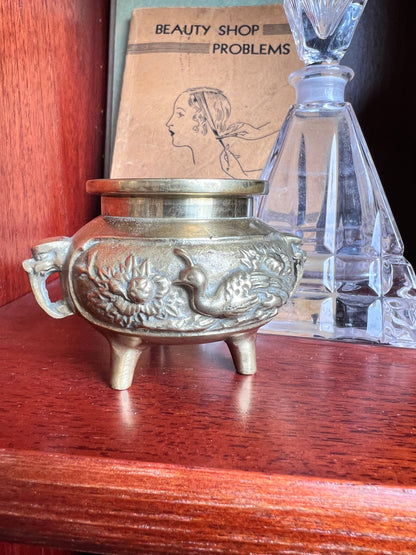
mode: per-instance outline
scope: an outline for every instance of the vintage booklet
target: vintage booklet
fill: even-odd
[[[258,178],[290,105],[294,102],[294,91],[288,83],[288,74],[301,67],[282,5],[272,5],[210,8],[137,8],[132,13],[111,171],[111,178],[246,178]]]

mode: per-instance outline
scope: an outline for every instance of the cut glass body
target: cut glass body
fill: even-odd
[[[353,76],[352,70],[327,60],[338,61],[339,40],[335,54],[330,49],[331,39],[321,39],[322,51],[320,57],[324,62],[311,65],[291,75],[290,82],[296,89],[296,104],[291,107],[261,177],[270,181],[270,191],[259,211],[260,217],[279,230],[295,234],[302,238],[307,257],[303,278],[295,295],[265,331],[340,340],[368,341],[406,347],[416,347],[416,281],[414,271],[403,255],[403,244],[370,154],[351,105],[344,101],[344,87]],[[301,57],[310,57],[302,29],[314,29],[318,33],[316,20],[320,9],[323,15],[327,14],[323,0],[285,0],[285,6],[291,26],[298,34],[296,41]],[[364,2],[349,0],[325,2],[340,9],[330,12],[338,19],[333,26],[327,21],[320,27],[336,34],[347,20],[355,27],[358,18],[351,18],[351,13],[362,12]],[[317,6],[313,21],[304,22],[313,5]],[[343,29],[342,35],[349,44],[352,34]]]

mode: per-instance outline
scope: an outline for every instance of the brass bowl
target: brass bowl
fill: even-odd
[[[142,351],[150,344],[227,341],[238,373],[253,374],[256,370],[255,340],[258,328],[272,319],[294,291],[302,275],[304,256],[299,238],[278,232],[253,216],[256,198],[267,193],[267,183],[263,181],[241,180],[104,179],[87,182],[87,192],[101,195],[101,215],[84,226],[71,238],[64,237],[46,240],[32,248],[33,257],[23,263],[38,303],[52,317],[59,318],[78,313],[99,329],[108,338],[111,349],[111,386],[116,389],[127,389],[132,382],[135,366]],[[51,303],[46,287],[46,279],[57,271],[60,275],[63,299]]]

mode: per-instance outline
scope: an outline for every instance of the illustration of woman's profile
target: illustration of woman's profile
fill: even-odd
[[[249,141],[255,141],[276,133],[277,129],[270,129],[270,122],[257,127],[244,122],[230,123],[231,107],[230,101],[220,89],[206,87],[200,87],[187,89],[179,95],[175,101],[172,114],[166,124],[172,137],[172,144],[176,147],[184,147],[190,149],[193,164],[201,169],[211,167],[213,175],[218,171],[223,172],[235,179],[248,177],[249,172],[258,172],[261,168],[244,169],[239,161],[239,157],[234,144],[232,152],[229,140],[238,139]],[[218,168],[212,167],[214,159]]]

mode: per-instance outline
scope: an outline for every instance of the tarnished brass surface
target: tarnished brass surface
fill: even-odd
[[[112,387],[122,390],[130,386],[139,354],[151,343],[203,342],[225,340],[229,346],[237,371],[243,374],[252,374],[256,371],[255,354],[255,339],[258,328],[273,318],[295,289],[302,274],[304,255],[298,238],[278,232],[252,216],[255,195],[262,194],[267,190],[267,184],[259,181],[211,180],[96,180],[87,184],[88,191],[102,196],[103,214],[82,228],[72,239],[59,238],[44,242],[33,248],[33,259],[23,262],[39,304],[53,317],[62,317],[76,312],[101,330],[110,342],[112,362]],[[56,302],[50,302],[45,283],[48,276],[56,271],[60,273],[64,298]]]
[[[102,196],[101,201],[101,214],[123,217],[148,218],[188,218],[197,219],[220,218],[232,218],[243,217],[253,213],[253,200],[249,198],[233,198],[185,197],[130,197]]]
[[[87,181],[87,191],[92,194],[101,194],[101,215],[107,215],[142,218],[194,218],[198,219],[215,218],[231,218],[252,216],[254,207],[253,196],[266,194],[268,189],[267,182],[255,180],[226,180],[208,179],[198,180],[176,179],[144,179],[140,180],[124,179],[105,179]]]
[[[118,196],[122,195],[133,196],[162,196],[197,197],[204,196],[213,198],[214,197],[247,196],[268,194],[268,182],[260,180],[209,179],[99,179],[97,180],[88,180],[86,188],[88,193],[94,194]]]

